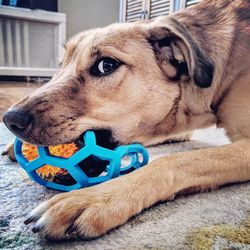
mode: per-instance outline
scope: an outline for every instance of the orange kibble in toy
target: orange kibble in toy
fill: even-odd
[[[78,149],[77,145],[75,143],[71,143],[69,144],[65,144],[54,146],[50,146],[49,148],[50,154],[56,156],[66,158],[68,158],[74,154]],[[39,175],[44,178],[47,177],[51,176],[55,176],[59,173],[61,174],[65,173],[66,175],[67,171],[66,170],[52,166],[48,165],[44,165],[44,166],[36,170]],[[31,161],[37,158],[38,156],[38,151],[36,146],[27,143],[23,143],[22,149],[22,153],[25,158],[29,161]]]

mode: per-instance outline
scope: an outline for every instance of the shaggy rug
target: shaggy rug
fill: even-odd
[[[47,199],[57,193],[40,186],[29,180],[24,171],[16,164],[12,162],[6,157],[0,157],[0,249],[29,249],[33,250],[44,249],[146,249],[224,249],[250,249],[250,184],[246,183],[228,186],[212,192],[180,197],[172,201],[162,203],[147,210],[133,218],[126,224],[108,233],[104,236],[92,241],[79,241],[56,243],[47,241],[32,233],[30,227],[23,224],[24,219],[28,212],[43,200]],[[202,131],[195,131],[192,141],[165,145],[149,149],[152,159],[171,153],[225,144],[229,142],[223,131],[213,127]],[[12,136],[2,124],[0,124],[0,151],[2,151]]]

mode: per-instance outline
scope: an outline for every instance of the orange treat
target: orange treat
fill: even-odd
[[[74,143],[70,143],[72,144],[65,144],[54,146],[50,146],[49,148],[50,154],[56,156],[66,158],[68,158],[74,154],[78,149],[77,145]],[[44,166],[36,170],[37,172],[42,178],[52,176],[52,177],[58,174],[59,173],[63,174],[64,172],[66,175],[67,171],[66,170],[58,168],[53,166],[47,165]],[[22,153],[27,160],[31,161],[38,157],[38,151],[36,146],[27,143],[23,143],[22,149]]]

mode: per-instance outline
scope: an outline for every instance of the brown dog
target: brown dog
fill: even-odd
[[[42,232],[47,238],[58,239],[69,238],[76,234],[83,238],[91,238],[99,236],[124,223],[131,217],[157,202],[166,200],[175,194],[183,191],[216,187],[228,183],[250,181],[250,35],[250,0],[212,0],[202,2],[194,7],[174,15],[162,17],[151,23],[118,24],[78,34],[68,42],[61,67],[50,82],[13,106],[4,116],[4,121],[10,130],[23,139],[31,143],[49,145],[75,141],[86,129],[109,129],[113,135],[105,143],[126,143],[137,142],[149,145],[163,142],[172,137],[177,137],[198,128],[206,127],[214,123],[225,128],[233,143],[226,146],[176,154],[158,159],[146,167],[120,178],[86,189],[60,194],[45,202],[32,211],[26,223],[36,222],[33,232]]]

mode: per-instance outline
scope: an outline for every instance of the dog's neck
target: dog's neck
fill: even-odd
[[[187,83],[179,85],[180,92],[179,99],[177,99],[170,113],[167,114],[164,118],[155,128],[154,134],[159,136],[161,135],[165,135],[165,140],[171,139],[177,137],[183,136],[183,134],[187,134],[195,129],[205,128],[210,126],[216,123],[216,117],[213,110],[211,108],[211,99],[208,93],[212,90],[208,89],[201,89],[192,84],[185,84]]]

